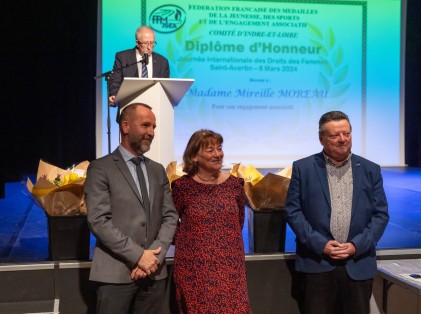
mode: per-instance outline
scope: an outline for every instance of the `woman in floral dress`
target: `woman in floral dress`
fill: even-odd
[[[242,233],[244,218],[245,195],[243,186],[244,181],[229,174],[221,171],[224,154],[222,148],[223,139],[221,135],[209,130],[201,130],[194,133],[188,143],[183,157],[184,163],[183,171],[188,174],[173,182],[172,188],[174,201],[180,217],[180,222],[175,235],[174,279],[176,287],[177,302],[180,313],[188,314],[201,313],[251,313],[247,289],[245,260]]]

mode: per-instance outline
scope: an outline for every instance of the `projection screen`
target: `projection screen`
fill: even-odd
[[[403,56],[402,43],[404,32],[403,3],[399,0],[341,1],[246,1],[128,0],[122,1],[102,0],[99,5],[100,37],[98,44],[98,74],[113,69],[115,52],[135,47],[135,31],[141,24],[154,28],[157,42],[155,51],[167,57],[170,63],[171,78],[194,78],[195,82],[175,110],[175,160],[181,162],[184,149],[190,136],[194,131],[205,128],[220,132],[224,137],[225,166],[240,162],[262,168],[282,168],[303,157],[321,151],[318,135],[318,120],[324,112],[340,109],[349,115],[353,129],[353,151],[384,166],[399,166],[404,164],[403,128]],[[105,80],[98,82],[97,113],[97,156],[103,156],[108,152],[107,133],[107,95]],[[119,141],[118,126],[115,121],[116,109],[111,107],[111,151],[117,147]]]

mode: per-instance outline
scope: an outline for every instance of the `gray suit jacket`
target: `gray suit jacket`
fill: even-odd
[[[134,49],[125,50],[117,53],[115,57],[115,62],[113,67],[114,71],[110,78],[110,85],[109,96],[116,96],[123,81],[124,77],[139,77],[138,68],[136,62],[136,48],[132,48]],[[153,67],[152,78],[169,78],[170,76],[169,64],[167,59],[161,55],[157,53],[153,52],[152,55]],[[125,67],[127,65],[131,65],[132,66]],[[126,68],[121,69],[122,67]]]
[[[173,203],[168,180],[164,169],[162,165],[146,158],[145,162],[149,181],[149,194],[151,210],[149,222],[143,207],[140,194],[133,178],[118,148],[114,152],[90,163],[84,188],[88,211],[88,222],[92,232],[97,239],[90,275],[90,280],[109,283],[127,283],[131,282],[130,274],[145,249],[154,249],[161,247],[161,252],[158,258],[161,264],[159,270],[150,278],[155,279],[161,279],[167,276],[165,257],[168,249],[172,241],[178,219],[178,215]]]

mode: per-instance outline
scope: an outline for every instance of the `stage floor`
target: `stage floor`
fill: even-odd
[[[48,260],[48,240],[47,219],[44,211],[34,204],[26,194],[25,182],[19,183],[7,183],[5,199],[0,199],[0,263],[40,262]],[[384,234],[378,245],[378,249],[421,248],[421,168],[382,168],[385,189],[389,204],[390,221]],[[291,230],[287,227],[285,252],[293,252],[295,248],[295,237]],[[246,218],[243,233],[246,254],[254,254],[249,250],[248,225]],[[95,241],[91,235],[91,256]]]

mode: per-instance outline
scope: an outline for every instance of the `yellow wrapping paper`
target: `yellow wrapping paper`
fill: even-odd
[[[239,164],[235,164],[232,168],[231,173],[236,176],[244,179],[245,183],[244,187],[249,205],[254,211],[277,210],[281,211],[284,209],[286,201],[286,197],[289,186],[292,168],[288,167],[277,173],[276,174],[270,173],[264,176],[254,167],[250,165],[246,167],[246,166]]]
[[[166,173],[171,187],[171,183],[175,180],[181,177],[186,174],[186,173],[182,171],[183,165],[184,164],[177,165],[177,161],[173,161],[169,163],[166,168]]]
[[[281,211],[284,209],[286,201],[286,197],[291,177],[292,167],[287,167],[275,174],[269,173],[264,177],[254,166],[250,165],[246,166],[239,163],[233,165],[230,171],[231,174],[239,178],[243,178],[245,182],[244,187],[245,192],[249,206],[254,210],[258,211],[271,210],[277,210]],[[177,165],[177,161],[172,161],[166,168],[166,172],[170,183],[186,174],[182,171],[183,165]]]
[[[26,186],[33,200],[50,216],[64,216],[87,215],[87,210],[83,191],[83,187],[89,162],[85,161],[76,165],[71,169],[62,169],[40,160],[37,175],[37,180],[34,185],[28,177]]]

